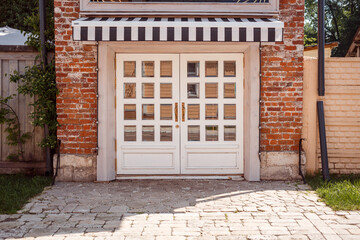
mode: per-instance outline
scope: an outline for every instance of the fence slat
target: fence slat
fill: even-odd
[[[9,60],[9,71],[8,75],[9,75],[7,79],[9,87],[9,95],[17,94],[17,83],[10,82],[10,75],[14,73],[16,71],[18,71],[18,60]],[[15,98],[9,101],[9,104],[17,114],[19,117],[19,99],[20,98],[16,97]],[[20,147],[19,145],[17,146],[9,146],[9,153],[11,154],[15,154],[19,151]]]
[[[8,74],[10,70],[9,67],[9,60],[4,60],[3,63],[3,68],[2,87],[1,91],[2,90],[1,94],[3,97],[7,97],[9,94],[9,83],[8,79],[9,75]],[[9,146],[5,143],[7,142],[6,137],[7,135],[5,131],[5,127],[6,126],[2,125],[2,130],[1,134],[2,142],[2,152],[1,159],[4,161],[8,161],[7,158],[10,152],[9,151]]]

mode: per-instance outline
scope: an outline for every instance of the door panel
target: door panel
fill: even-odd
[[[175,54],[117,54],[116,57],[117,70],[116,75],[116,113],[117,127],[116,131],[117,135],[117,174],[180,174],[180,163],[179,159],[180,149],[179,135],[178,116],[178,112],[175,112],[179,99],[179,55]]]
[[[182,105],[181,140],[181,173],[186,174],[236,174],[243,173],[243,139],[243,55],[238,53],[236,54],[180,54],[180,100]]]

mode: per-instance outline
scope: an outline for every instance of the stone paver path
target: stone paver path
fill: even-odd
[[[277,182],[268,182],[252,183],[244,181],[218,180],[135,180],[106,183],[58,183],[33,200],[22,209],[23,214],[7,215],[0,215],[0,239],[53,239],[62,240],[78,239],[101,240],[111,239],[124,240],[140,240],[144,239],[169,240],[181,240],[204,239],[208,240],[255,239],[360,239],[360,211],[347,212],[343,211],[335,212],[318,200],[317,196],[305,186],[297,183]]]

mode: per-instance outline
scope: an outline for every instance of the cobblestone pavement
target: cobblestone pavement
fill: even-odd
[[[105,183],[58,183],[33,200],[24,207],[21,214],[7,215],[0,215],[0,239],[50,239],[63,240],[78,239],[105,240],[109,239],[126,240],[154,239],[159,240],[181,240],[204,239],[208,240],[255,239],[360,239],[360,212],[333,211],[324,205],[307,186],[292,182],[266,182],[252,183],[244,181],[222,180],[136,180]]]

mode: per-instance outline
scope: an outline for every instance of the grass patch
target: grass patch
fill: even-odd
[[[23,207],[23,205],[27,203],[29,199],[43,191],[44,187],[51,185],[51,177],[36,176],[32,177],[23,175],[0,175],[0,214],[11,214],[15,213]]]
[[[306,180],[308,184],[312,187],[323,201],[334,210],[360,210],[360,175],[332,175],[330,182],[324,182],[322,179],[322,175],[317,175],[313,176],[307,176]]]

